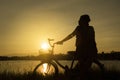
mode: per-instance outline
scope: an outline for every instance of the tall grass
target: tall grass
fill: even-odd
[[[0,75],[0,80],[80,80],[76,78],[80,76],[75,76],[69,75],[71,76],[67,76],[64,74],[60,74],[56,77],[52,75],[50,76],[46,76],[35,74],[32,73],[34,72],[17,73],[13,72],[9,72],[3,71],[5,72],[1,72]],[[118,71],[114,69],[110,70],[106,70],[104,73],[100,74],[102,73],[98,70],[92,70],[89,74],[88,76],[87,74],[88,80],[120,80],[120,71]]]

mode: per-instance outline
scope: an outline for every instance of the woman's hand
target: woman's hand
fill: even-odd
[[[63,41],[59,41],[54,44],[57,44],[62,45],[63,43]]]

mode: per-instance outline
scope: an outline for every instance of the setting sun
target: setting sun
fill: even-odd
[[[41,47],[43,50],[48,50],[49,49],[49,45],[47,43],[43,43],[42,42]]]

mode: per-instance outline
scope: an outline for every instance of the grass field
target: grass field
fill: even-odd
[[[37,75],[33,75],[33,73],[31,72],[26,72],[21,74],[21,73],[8,72],[4,71],[5,72],[0,73],[0,80],[81,80],[76,78],[79,78],[79,76],[74,76],[72,75],[68,76],[64,74],[59,74],[57,77],[52,75],[50,76]],[[90,75],[85,76],[89,79],[87,80],[120,80],[120,71],[112,70],[107,70],[103,73],[105,74],[101,74],[101,72],[97,70],[93,70],[95,71],[92,71],[88,74]]]

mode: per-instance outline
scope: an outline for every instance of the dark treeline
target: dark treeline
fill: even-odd
[[[37,60],[48,59],[55,58],[53,59],[64,60],[69,60],[73,59],[74,54],[75,56],[75,51],[70,51],[66,54],[58,54],[54,55],[46,54],[41,54],[37,56],[10,56],[12,57],[6,56],[0,56],[0,60]],[[98,54],[98,58],[101,60],[120,60],[120,52],[116,52],[112,51],[113,52],[107,53],[101,52],[103,53]]]
[[[104,53],[106,52],[98,53],[98,59],[103,60],[120,60],[120,52],[111,51],[110,53]],[[72,56],[76,53],[73,51],[69,51],[68,53],[72,60]]]

